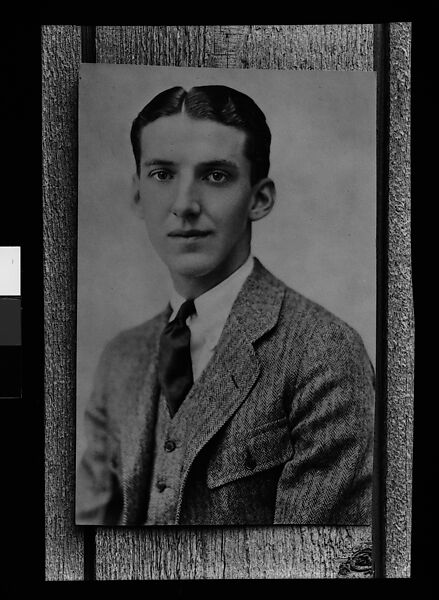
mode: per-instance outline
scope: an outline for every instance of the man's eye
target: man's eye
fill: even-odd
[[[220,183],[224,183],[228,181],[229,177],[227,173],[220,171],[211,171],[205,176],[205,180],[209,181],[208,182],[217,184]]]
[[[161,182],[167,181],[171,179],[172,179],[173,174],[168,171],[164,170],[154,170],[156,171],[152,171],[149,175],[149,177]]]

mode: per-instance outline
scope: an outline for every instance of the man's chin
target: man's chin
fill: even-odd
[[[194,278],[198,278],[209,275],[214,269],[211,265],[204,263],[200,261],[195,264],[183,264],[179,262],[177,265],[173,265],[171,269],[171,273],[186,278],[190,279]]]
[[[176,257],[175,259],[168,263],[168,267],[171,273],[177,276],[190,279],[207,276],[216,270],[219,266],[210,257],[199,255],[194,254],[190,255],[187,254]]]

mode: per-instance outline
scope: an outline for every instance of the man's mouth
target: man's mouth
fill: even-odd
[[[184,238],[202,238],[208,236],[212,231],[206,231],[195,229],[186,230],[180,229],[176,229],[178,230],[174,230],[167,234],[169,237]]]

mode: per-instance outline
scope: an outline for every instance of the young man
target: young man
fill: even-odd
[[[374,384],[373,370],[359,335],[331,313],[286,286],[264,268],[251,253],[251,224],[269,214],[275,201],[275,185],[268,176],[271,135],[263,113],[249,97],[226,86],[202,86],[187,91],[177,86],[161,93],[145,106],[132,125],[131,138],[136,164],[133,180],[133,207],[144,221],[154,248],[169,270],[174,289],[168,308],[152,320],[117,336],[103,351],[86,415],[88,446],[77,472],[77,524],[167,525],[178,524],[366,524],[370,523]]]

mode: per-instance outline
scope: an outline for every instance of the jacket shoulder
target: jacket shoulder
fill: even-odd
[[[135,359],[140,360],[144,360],[154,349],[166,320],[166,310],[154,317],[136,326],[121,331],[107,342],[102,353],[102,360],[108,363],[108,361],[122,363]]]
[[[345,321],[317,302],[309,298],[287,285],[275,276],[270,274],[274,284],[284,290],[284,296],[280,314],[279,325],[287,330],[296,342],[295,346],[303,344],[303,349],[308,348],[310,344],[316,344],[327,351],[341,344],[345,349],[349,348],[361,354],[366,354],[362,338],[356,330]]]
[[[338,381],[342,387],[352,385],[352,389],[365,390],[364,397],[368,399],[368,407],[372,400],[375,381],[374,368],[360,334],[349,324],[318,303],[280,282],[284,290],[283,302],[273,342],[279,355],[279,362],[287,366],[285,372],[299,388],[306,385]]]

